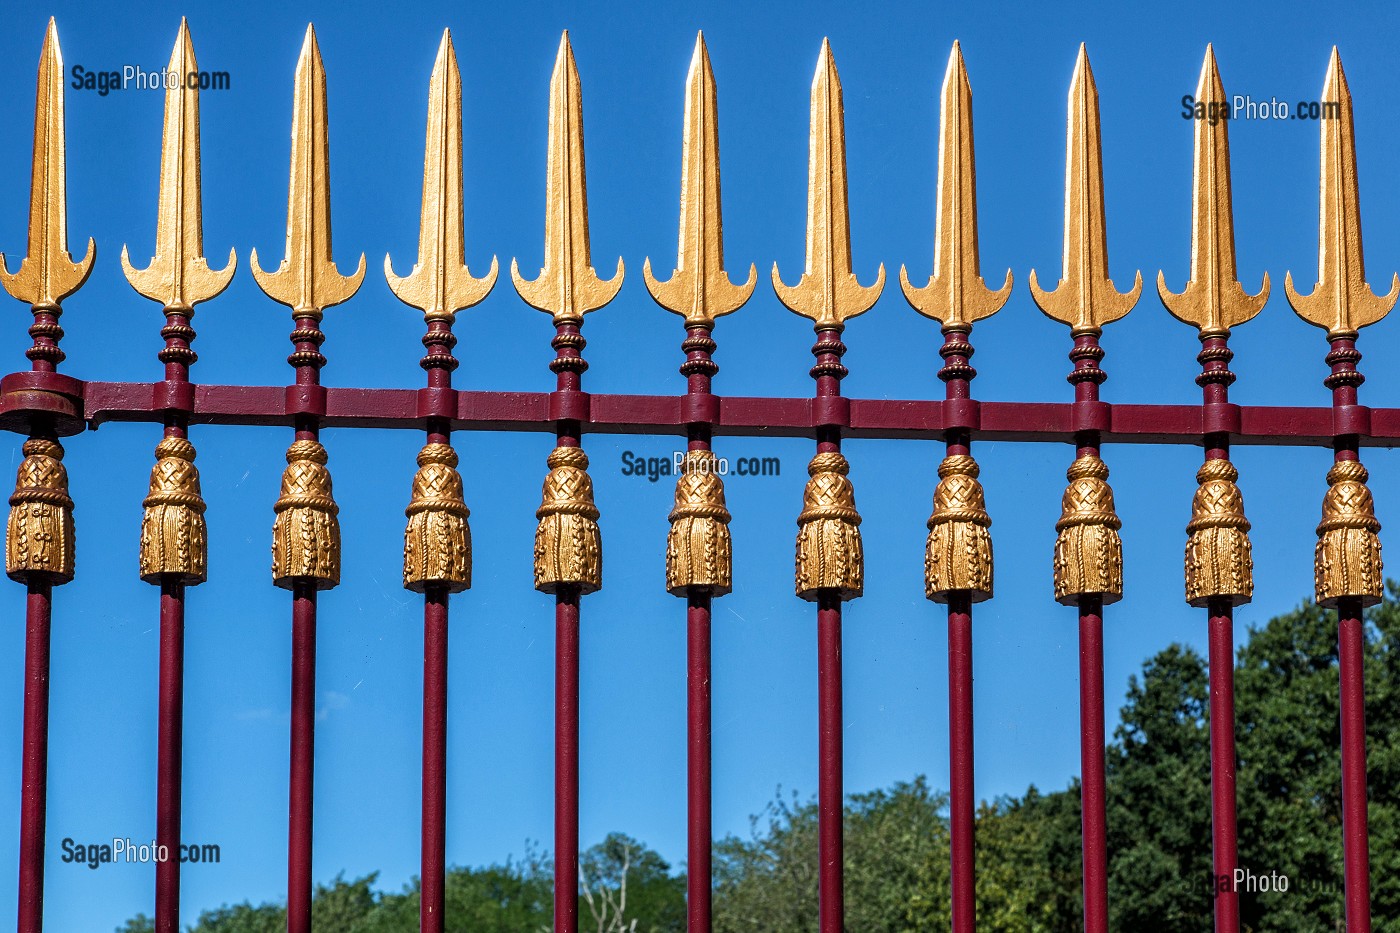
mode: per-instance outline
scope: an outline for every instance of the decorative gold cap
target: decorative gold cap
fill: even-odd
[[[1311,295],[1300,295],[1294,287],[1290,271],[1285,278],[1285,292],[1294,310],[1306,321],[1327,329],[1329,338],[1354,336],[1361,327],[1377,322],[1391,310],[1400,296],[1400,275],[1393,275],[1390,293],[1377,297],[1365,283],[1352,103],[1338,51],[1334,45],[1323,89],[1322,105],[1337,107],[1335,118],[1321,120],[1320,218],[1319,229],[1319,279]]]
[[[194,464],[196,453],[194,445],[185,438],[165,437],[155,447],[156,463],[151,472],[149,494],[143,502],[144,511],[140,539],[140,576],[145,581],[156,585],[170,579],[189,585],[197,585],[207,579],[207,538],[204,514],[207,507],[201,495],[198,469]]]
[[[828,41],[824,38],[811,91],[808,210],[805,272],[795,287],[783,284],[775,261],[771,274],[772,284],[780,301],[792,311],[815,321],[815,330],[842,330],[847,319],[866,312],[876,302],[884,286],[885,270],[881,263],[876,282],[870,287],[861,286],[852,271],[842,89]]]
[[[544,264],[538,277],[532,282],[521,277],[516,260],[512,260],[511,273],[515,289],[526,303],[553,316],[555,325],[581,324],[585,313],[601,308],[614,299],[623,284],[624,264],[620,256],[613,279],[601,281],[591,265],[587,203],[580,79],[567,31],[563,33],[550,85],[547,182]]]
[[[95,256],[95,243],[90,236],[85,257],[75,264],[68,250],[66,219],[66,160],[64,95],[65,75],[55,22],[51,16],[47,27],[38,69],[27,254],[16,272],[10,273],[4,254],[0,253],[0,283],[11,296],[36,308],[56,312],[62,300],[79,289],[89,277]]]
[[[463,591],[471,586],[472,557],[468,507],[464,503],[463,481],[455,468],[460,460],[449,444],[431,443],[424,446],[416,458],[419,468],[413,480],[410,505],[406,509],[408,521],[405,533],[404,568],[404,587],[422,593],[429,584],[441,584],[451,593]]]
[[[592,480],[587,471],[589,460],[582,448],[558,446],[552,451],[547,460],[550,471],[543,484],[542,504],[536,513],[539,522],[535,536],[534,555],[535,588],[543,592],[556,594],[562,586],[575,586],[581,594],[593,593],[601,588],[602,558],[600,532],[597,523],[599,512],[594,503]]]
[[[686,326],[713,329],[716,318],[738,309],[750,298],[757,280],[756,267],[751,264],[747,281],[741,285],[733,285],[724,271],[716,85],[702,34],[698,38],[687,78],[680,207],[680,227],[677,265],[670,280],[664,283],[654,279],[648,257],[642,269],[648,291],[659,305],[685,317]]]
[[[424,312],[425,320],[454,320],[456,312],[483,301],[495,285],[499,266],[494,255],[486,277],[473,278],[465,262],[462,155],[462,110],[460,74],[449,30],[444,31],[430,81],[418,260],[408,277],[394,275],[390,258],[386,253],[384,271],[391,290],[401,301]]]
[[[75,535],[73,517],[74,504],[68,493],[68,476],[62,462],[64,450],[56,440],[34,438],[24,442],[22,449],[25,457],[18,469],[15,492],[11,497],[6,540],[7,575],[16,582],[45,581],[58,586],[72,580],[75,568]]]
[[[331,589],[340,582],[341,544],[338,509],[333,497],[331,476],[326,466],[328,454],[319,441],[297,440],[289,447],[286,454],[288,465],[283,474],[280,496],[273,507],[276,514],[273,532],[273,583],[280,587],[290,589],[298,582],[313,581],[318,589]]]
[[[1193,498],[1192,517],[1187,526],[1188,540],[1186,551],[1186,599],[1191,606],[1207,607],[1212,598],[1228,598],[1233,606],[1251,601],[1253,588],[1251,544],[1247,533],[1251,527],[1244,514],[1242,494],[1235,482],[1239,471],[1226,459],[1212,459],[1205,462],[1196,475],[1199,486]]]
[[[986,510],[983,489],[978,479],[981,470],[970,455],[949,455],[938,467],[939,482],[933,494],[933,511],[928,523],[925,566],[926,597],[936,602],[945,603],[953,592],[968,592],[973,602],[984,601],[993,595],[993,556],[990,532],[991,519]]]
[[[1194,139],[1191,277],[1182,293],[1176,295],[1167,289],[1164,273],[1159,270],[1157,291],[1171,315],[1198,328],[1202,337],[1228,335],[1231,328],[1252,319],[1263,307],[1269,294],[1269,275],[1265,272],[1259,293],[1249,296],[1237,280],[1227,124],[1227,119],[1196,119]],[[1224,113],[1229,106],[1212,47],[1208,45],[1195,99],[1211,113]]]
[[[332,258],[330,211],[328,121],[326,77],[313,26],[308,26],[295,74],[286,254],[276,271],[269,273],[262,270],[255,247],[250,254],[250,267],[259,286],[271,299],[291,308],[293,316],[320,320],[324,309],[349,300],[362,285],[366,260],[362,252],[355,272],[349,277],[341,276]]]
[[[1381,547],[1378,535],[1381,525],[1375,516],[1372,495],[1367,486],[1368,472],[1359,461],[1337,461],[1327,474],[1329,488],[1324,498],[1315,556],[1316,601],[1320,605],[1334,609],[1340,597],[1360,597],[1363,606],[1377,605],[1382,599],[1384,583]]]
[[[1121,522],[1116,512],[1112,490],[1108,482],[1109,469],[1098,456],[1080,456],[1067,471],[1068,486],[1062,498],[1062,516],[1056,525],[1057,537],[1054,554],[1054,580],[1056,601],[1066,605],[1075,605],[1082,596],[1099,596],[1107,605],[1121,599],[1123,584],[1123,560],[1120,534]]]
[[[1050,293],[1042,289],[1033,269],[1028,280],[1033,299],[1047,316],[1069,325],[1073,335],[1100,333],[1103,325],[1122,318],[1134,307],[1142,291],[1141,271],[1136,273],[1133,288],[1120,295],[1109,276],[1103,187],[1102,156],[1098,96],[1085,45],[1081,44],[1069,93],[1066,165],[1064,243],[1061,283]]]
[[[959,43],[955,40],[948,64],[941,94],[934,270],[927,285],[919,289],[911,284],[905,266],[900,268],[900,281],[905,298],[917,312],[938,321],[948,330],[969,331],[974,322],[989,316],[1002,308],[1012,292],[1012,275],[1009,269],[1002,287],[993,292],[980,276],[972,115],[972,94]]]
[[[681,465],[675,493],[675,506],[668,517],[671,526],[667,541],[666,562],[667,590],[674,595],[687,596],[691,587],[704,588],[713,596],[726,595],[732,589],[732,547],[728,524],[732,518],[726,507],[723,482],[718,472],[719,461],[710,450],[687,451]]]
[[[840,453],[828,452],[815,455],[807,467],[810,478],[804,490],[804,507],[797,520],[799,527],[796,567],[796,594],[803,599],[816,602],[820,590],[835,590],[842,601],[857,598],[863,594],[863,550],[859,528],[861,517],[856,509],[853,487],[848,478],[849,464]]]
[[[169,65],[168,73],[179,78],[166,90],[155,257],[144,271],[133,268],[124,245],[120,260],[126,277],[136,291],[170,310],[193,314],[194,304],[214,298],[228,286],[235,272],[236,256],[232,247],[224,270],[211,270],[203,254],[198,86],[186,79],[199,73],[187,23],[183,18]]]

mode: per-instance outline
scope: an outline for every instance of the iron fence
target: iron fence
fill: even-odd
[[[815,604],[818,646],[820,930],[842,930],[841,606],[864,591],[860,519],[841,441],[848,436],[945,440],[928,528],[925,596],[948,607],[953,931],[974,930],[972,605],[993,596],[991,525],[971,448],[975,439],[1073,444],[1052,566],[1057,601],[1078,609],[1085,930],[1104,933],[1108,922],[1104,761],[1103,614],[1122,594],[1122,546],[1102,444],[1184,444],[1204,447],[1185,555],[1185,598],[1208,614],[1214,876],[1231,877],[1236,865],[1232,610],[1252,597],[1251,541],[1230,444],[1328,445],[1334,450],[1316,552],[1316,599],[1338,611],[1347,929],[1370,930],[1361,611],[1381,598],[1379,529],[1358,450],[1400,440],[1400,409],[1360,405],[1357,332],[1391,310],[1400,285],[1377,297],[1364,282],[1350,95],[1334,49],[1321,101],[1338,118],[1322,121],[1319,283],[1309,295],[1284,282],[1296,313],[1327,331],[1328,407],[1244,407],[1230,402],[1229,333],[1263,308],[1270,281],[1251,296],[1235,277],[1227,121],[1196,120],[1191,278],[1179,294],[1158,274],[1162,303],[1200,335],[1201,405],[1111,404],[1100,399],[1103,326],[1128,314],[1142,294],[1141,274],[1125,293],[1108,280],[1097,89],[1082,46],[1069,92],[1063,273],[1053,291],[1027,276],[1035,303],[1070,329],[1072,401],[979,402],[973,395],[973,323],[999,311],[1013,289],[1012,273],[994,290],[979,275],[970,84],[956,43],[942,90],[934,272],[923,288],[899,270],[908,303],[941,325],[943,400],[852,399],[841,395],[845,322],[872,307],[885,282],[884,266],[863,286],[851,267],[841,86],[829,45],[823,44],[812,89],[807,263],[795,285],[774,266],[771,283],[785,306],[815,322],[811,398],[722,397],[713,391],[716,319],[748,301],[759,275],[733,284],[723,267],[716,86],[702,38],[687,77],[678,260],[664,282],[644,263],[645,285],[659,305],[684,317],[684,394],[660,396],[586,393],[583,317],[614,299],[624,279],[622,259],[610,280],[594,273],[589,252],[579,75],[566,33],[550,85],[545,264],[533,281],[510,267],[519,296],[553,318],[554,392],[461,391],[452,385],[455,316],[490,293],[499,268],[474,277],[463,261],[461,84],[450,36],[444,34],[430,82],[421,229],[417,261],[406,277],[384,264],[392,292],[424,315],[425,385],[420,390],[322,387],[323,311],[354,296],[366,269],[342,276],[331,257],[325,72],[310,28],[296,69],[286,257],[269,273],[252,253],[251,272],[266,295],[292,310],[289,386],[200,385],[191,379],[194,308],[229,285],[236,256],[216,272],[202,256],[198,82],[175,82],[166,92],[156,256],[144,270],[121,258],[131,286],[163,307],[163,378],[149,383],[86,381],[61,372],[61,301],[81,287],[94,266],[94,244],[74,263],[67,247],[62,59],[51,20],[39,64],[28,257],[0,283],[33,311],[31,367],[0,379],[0,426],[27,435],[8,522],[7,575],[28,587],[18,931],[38,933],[42,922],[50,621],[53,589],[74,578],[74,527],[61,441],[110,420],[162,424],[140,535],[141,578],[161,589],[157,844],[179,848],[185,590],[206,579],[206,525],[190,427],[203,424],[283,425],[294,430],[273,525],[273,582],[292,593],[292,699],[287,901],[289,933],[310,931],[316,595],[340,582],[340,534],[322,427],[392,427],[426,432],[408,506],[402,581],[424,598],[421,929],[443,929],[448,597],[471,586],[471,537],[452,433],[493,429],[554,433],[534,544],[535,586],[555,599],[555,930],[577,931],[580,600],[602,585],[602,546],[583,436],[592,432],[685,435],[666,552],[666,589],[685,600],[688,631],[689,930],[710,930],[710,608],[733,584],[727,510],[712,441],[722,435],[811,437],[816,445],[798,519],[795,595]],[[178,930],[179,859],[156,866],[156,930]],[[1228,106],[1213,54],[1208,48],[1195,99],[1208,109]],[[1215,896],[1216,930],[1238,931],[1238,891]],[[198,73],[188,28],[182,23],[169,72]]]

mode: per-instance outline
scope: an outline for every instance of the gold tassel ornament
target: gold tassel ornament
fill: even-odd
[[[667,590],[674,595],[687,596],[690,587],[705,587],[713,597],[728,594],[732,587],[732,546],[728,524],[732,518],[726,507],[723,482],[718,472],[719,461],[710,450],[687,451],[681,466],[675,493],[675,505],[668,517],[671,526],[667,541],[666,564]]]
[[[26,583],[34,579],[61,585],[72,580],[75,566],[75,534],[73,516],[74,503],[69,494],[66,470],[62,464],[64,450],[58,441],[34,438],[26,441],[21,448],[25,458],[18,469],[15,493],[9,499],[10,508],[7,530],[7,575],[16,582]]]
[[[1251,601],[1253,588],[1251,544],[1248,535],[1251,526],[1244,514],[1242,494],[1235,482],[1239,471],[1226,459],[1212,459],[1205,462],[1196,475],[1199,485],[1193,499],[1193,515],[1187,527],[1189,537],[1185,557],[1186,599],[1191,606],[1206,607],[1212,598],[1228,598],[1234,606]]]
[[[429,584],[442,584],[451,593],[461,592],[471,586],[471,540],[468,520],[470,513],[464,501],[463,482],[456,468],[459,462],[458,456],[450,445],[432,442],[423,447],[417,458],[419,468],[413,480],[410,505],[406,509],[408,522],[405,534],[404,567],[404,587],[416,592],[423,592]]]
[[[1116,512],[1112,490],[1108,482],[1109,470],[1099,456],[1080,456],[1067,471],[1068,485],[1062,499],[1062,518],[1056,523],[1057,537],[1054,555],[1055,599],[1062,604],[1076,606],[1081,596],[1100,596],[1106,605],[1121,599],[1123,560],[1120,534],[1121,522]]]
[[[863,591],[863,551],[859,528],[861,517],[856,509],[853,486],[847,477],[850,465],[839,452],[817,453],[808,465],[809,479],[804,490],[804,508],[797,520],[799,527],[796,561],[796,593],[801,598],[815,602],[821,589],[837,589],[840,599],[847,600],[861,596]]]
[[[329,455],[319,441],[297,440],[289,447],[286,456],[288,465],[283,474],[280,496],[273,507],[276,514],[273,532],[273,576],[275,585],[289,590],[299,581],[313,581],[318,589],[331,589],[340,581],[341,545],[338,508],[333,498],[331,475],[326,467]]]
[[[1322,520],[1317,528],[1318,540],[1315,555],[1316,602],[1321,606],[1335,608],[1340,597],[1359,597],[1365,607],[1381,602],[1383,587],[1383,567],[1378,532],[1381,526],[1375,516],[1372,494],[1366,485],[1368,472],[1360,461],[1337,461],[1327,474],[1329,488],[1323,500]]]
[[[198,469],[194,464],[196,453],[194,445],[185,438],[165,437],[155,447],[156,463],[151,472],[149,493],[143,502],[144,511],[140,539],[140,575],[144,581],[157,584],[171,578],[186,585],[196,585],[207,580],[207,540],[205,518],[206,505],[201,494]]]
[[[939,482],[934,490],[932,515],[929,519],[925,566],[926,597],[936,602],[947,603],[950,593],[967,591],[974,603],[989,599],[993,594],[993,556],[990,532],[991,519],[986,510],[983,488],[978,480],[980,468],[971,455],[947,456],[938,467]]]
[[[581,594],[593,593],[601,587],[602,558],[600,533],[597,523],[599,512],[594,503],[592,480],[587,471],[589,460],[582,448],[558,446],[552,451],[547,460],[550,471],[544,482],[534,548],[535,589],[548,593],[557,593],[561,586],[576,586]]]

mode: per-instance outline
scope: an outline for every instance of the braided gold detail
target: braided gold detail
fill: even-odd
[[[1383,586],[1381,548],[1378,533],[1381,526],[1375,516],[1372,495],[1366,484],[1368,472],[1359,461],[1338,461],[1327,473],[1329,488],[1323,500],[1322,520],[1317,529],[1318,539],[1315,555],[1316,602],[1320,605],[1334,609],[1340,597],[1359,597],[1365,607],[1381,602]]]
[[[539,520],[534,545],[535,589],[548,593],[556,593],[561,586],[577,586],[580,593],[590,593],[600,589],[602,568],[601,537],[597,522],[599,512],[595,505],[591,477],[587,474],[588,458],[582,448],[558,446],[552,451],[547,460],[550,471],[543,484],[542,504],[535,514]]]
[[[61,462],[65,451],[56,440],[29,439],[21,447],[25,457],[18,470],[15,493],[11,496],[6,540],[7,574],[14,581],[45,580],[53,584],[67,583],[73,578],[75,562],[74,502],[69,496],[67,472]]]
[[[444,584],[449,592],[461,592],[471,586],[471,540],[468,520],[470,513],[464,502],[462,478],[456,469],[459,459],[452,447],[443,443],[431,443],[424,446],[416,458],[419,468],[413,479],[410,505],[406,509],[408,522],[405,534],[404,565],[404,587],[422,593],[428,584]]]
[[[331,589],[340,581],[341,545],[338,508],[333,498],[331,476],[325,465],[328,460],[327,451],[318,441],[298,440],[289,447],[286,456],[288,463],[283,475],[280,495],[274,506],[276,516],[273,532],[273,577],[275,585],[289,589],[300,580],[314,582],[317,589]]]
[[[1199,485],[1193,499],[1193,515],[1187,526],[1188,540],[1185,556],[1186,599],[1191,606],[1206,607],[1210,598],[1228,598],[1234,606],[1251,601],[1253,588],[1251,544],[1247,533],[1251,527],[1244,514],[1242,494],[1235,482],[1239,471],[1226,459],[1212,459],[1205,462],[1196,475]]]
[[[804,490],[804,508],[797,520],[799,527],[796,561],[796,594],[803,599],[815,602],[821,589],[835,589],[842,601],[858,597],[863,593],[863,550],[859,527],[862,519],[856,509],[853,486],[847,477],[850,465],[839,452],[817,453],[808,466],[809,479]]]
[[[929,531],[926,547],[925,576],[927,598],[943,604],[953,592],[965,591],[970,593],[972,601],[977,602],[990,598],[993,591],[993,556],[990,532],[991,519],[986,510],[983,488],[978,480],[980,468],[970,455],[949,455],[938,466],[939,481],[933,495],[933,510],[927,524]]]
[[[140,541],[140,575],[144,581],[157,584],[168,578],[188,585],[197,585],[207,579],[207,540],[204,514],[207,507],[201,495],[198,469],[194,464],[196,453],[194,445],[185,438],[165,437],[155,447],[156,463],[151,473],[148,495],[143,502],[144,511]]]
[[[727,527],[731,517],[726,507],[723,482],[718,472],[719,461],[710,450],[687,451],[681,466],[675,493],[675,507],[668,516],[671,526],[667,541],[666,562],[667,590],[674,595],[687,596],[689,587],[705,587],[714,596],[730,593],[732,584],[732,555],[730,531]]]
[[[1109,470],[1099,456],[1080,456],[1067,471],[1068,485],[1062,499],[1062,516],[1055,526],[1058,533],[1054,554],[1054,583],[1056,601],[1073,606],[1081,596],[1100,596],[1106,604],[1121,599],[1123,562],[1120,532],[1121,522],[1116,513],[1112,489],[1108,482]]]

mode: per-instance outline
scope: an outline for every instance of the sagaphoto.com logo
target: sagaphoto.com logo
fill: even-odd
[[[183,87],[203,91],[221,91],[231,89],[231,77],[229,71],[208,71],[200,69],[185,71],[164,67],[149,72],[138,65],[123,65],[118,69],[93,70],[76,63],[70,70],[70,87],[76,90],[94,91],[103,98],[113,91],[123,91],[128,89],[164,91]]]
[[[1311,121],[1340,119],[1341,113],[1339,101],[1302,100],[1291,102],[1272,96],[1266,100],[1256,100],[1249,95],[1235,94],[1230,101],[1214,100],[1198,100],[1192,93],[1181,97],[1181,116],[1185,119],[1202,120],[1214,125],[1224,120],[1306,120]]]

